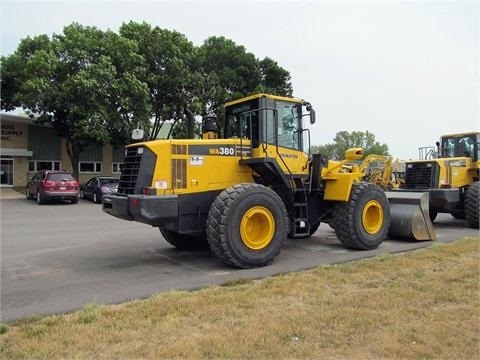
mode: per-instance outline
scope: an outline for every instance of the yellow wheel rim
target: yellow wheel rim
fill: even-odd
[[[267,208],[260,206],[256,206],[249,209],[242,217],[240,225],[240,233],[243,243],[249,248],[253,250],[260,250],[266,247],[271,241],[273,237],[275,229],[275,221],[273,215]]]
[[[382,227],[384,219],[382,205],[376,200],[369,200],[363,209],[362,216],[362,224],[366,232],[370,234],[376,234]]]

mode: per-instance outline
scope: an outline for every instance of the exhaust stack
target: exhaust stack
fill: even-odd
[[[202,122],[203,122],[202,127],[202,135],[203,139],[217,139],[218,137],[218,130],[217,119],[215,115],[206,115],[205,117],[204,115]]]

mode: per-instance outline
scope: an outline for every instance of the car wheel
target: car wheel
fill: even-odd
[[[83,189],[81,190],[80,191],[80,198],[82,199],[86,198],[84,197],[84,193]]]
[[[78,197],[74,197],[71,199],[71,203],[73,204],[77,204],[78,202]]]
[[[27,199],[31,199],[32,198],[29,190],[27,186],[26,191],[26,197]]]
[[[94,203],[98,203],[101,201],[99,201],[100,199],[96,192],[94,192],[93,195],[93,201]]]
[[[44,204],[45,203],[45,199],[44,198],[38,190],[37,192],[36,198],[37,200],[37,204],[40,205]]]

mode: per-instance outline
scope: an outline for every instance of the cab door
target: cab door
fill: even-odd
[[[264,150],[267,157],[275,158],[285,172],[290,172],[293,174],[300,174],[305,173],[308,168],[308,154],[303,151],[303,140],[301,135],[302,123],[301,106],[296,103],[278,100],[269,100],[265,114],[262,118],[262,135],[263,141],[267,144]]]

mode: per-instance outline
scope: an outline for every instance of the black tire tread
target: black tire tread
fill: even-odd
[[[381,192],[385,196],[382,189],[373,184],[366,182],[358,182],[360,183],[353,184],[349,201],[345,203],[339,203],[335,205],[333,213],[333,222],[332,224],[338,239],[346,248],[360,250],[371,250],[377,248],[386,236],[387,235],[390,222],[390,213],[388,208],[385,209],[384,220],[386,224],[383,228],[379,237],[381,240],[373,244],[365,242],[357,232],[355,228],[356,224],[355,225],[354,213],[360,196],[366,191],[372,191]],[[385,197],[386,208],[388,206],[388,202]]]
[[[228,230],[228,224],[225,220],[225,214],[232,212],[234,202],[237,198],[247,191],[265,189],[266,187],[262,185],[254,183],[241,183],[226,189],[221,193],[217,197],[211,206],[207,222],[207,238],[211,250],[216,256],[229,265],[240,268],[251,268],[253,266],[240,261],[229,249],[225,235]],[[282,246],[279,246],[274,255],[262,263],[254,266],[267,266],[272,263],[275,258],[279,255]],[[282,205],[282,210],[285,221],[284,220],[285,227],[283,231],[286,241],[286,235],[289,231],[288,226],[288,216],[285,207]],[[272,190],[271,193],[278,198],[277,201],[283,205],[283,203],[279,196]]]
[[[167,229],[159,228],[161,234],[166,241],[177,249],[182,250],[188,251],[203,250],[208,249],[208,244],[205,237],[182,234]]]
[[[470,185],[466,192],[465,197],[465,216],[470,226],[470,227],[474,228],[479,229],[479,210],[480,204],[479,206],[480,198],[480,182],[477,181]]]

